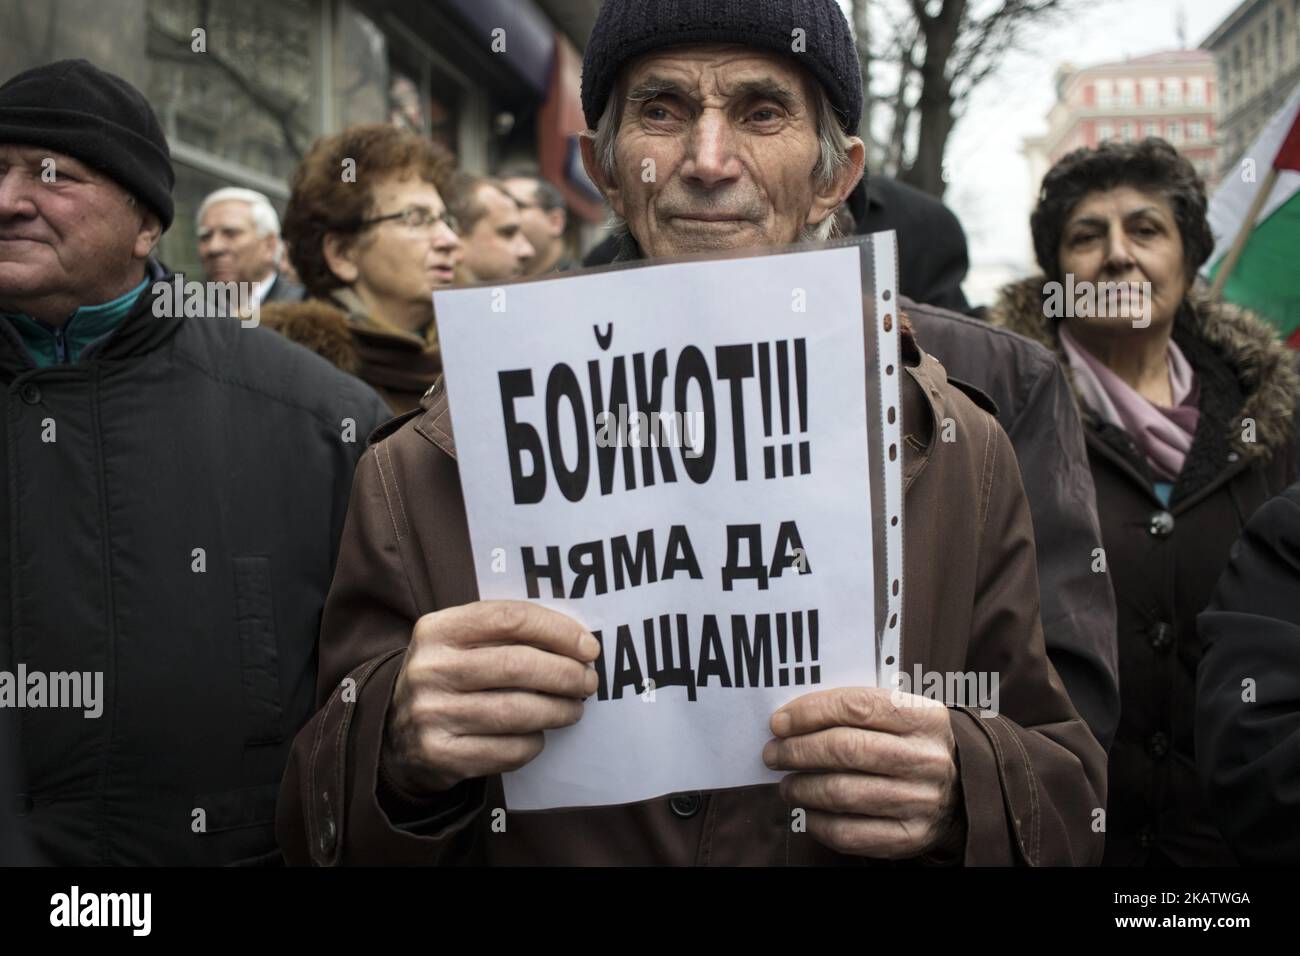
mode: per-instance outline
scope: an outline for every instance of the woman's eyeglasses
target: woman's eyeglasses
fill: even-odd
[[[409,228],[418,229],[428,228],[439,222],[443,223],[453,232],[459,235],[459,224],[455,217],[445,210],[437,215],[425,206],[411,206],[399,212],[376,217],[359,222],[357,228],[363,228],[387,221],[400,221]]]

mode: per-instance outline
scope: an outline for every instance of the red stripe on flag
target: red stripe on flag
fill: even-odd
[[[1273,164],[1274,169],[1300,171],[1300,110],[1298,110],[1289,130],[1279,149]]]

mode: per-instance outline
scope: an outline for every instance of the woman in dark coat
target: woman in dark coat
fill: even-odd
[[[1203,185],[1190,164],[1162,139],[1133,144],[1110,143],[1069,153],[1047,173],[1031,222],[1036,256],[1046,275],[1005,287],[989,319],[1051,346],[1071,375],[1084,424],[1105,548],[1103,555],[1079,556],[1110,576],[1117,603],[1122,708],[1120,726],[1110,753],[1106,865],[1229,865],[1234,859],[1208,814],[1197,780],[1193,739],[1197,666],[1203,652],[1195,624],[1227,562],[1230,548],[1255,510],[1290,484],[1297,475],[1296,404],[1300,389],[1294,358],[1267,324],[1239,308],[1206,298],[1192,283],[1213,248]]]

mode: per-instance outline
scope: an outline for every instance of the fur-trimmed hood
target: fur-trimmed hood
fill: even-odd
[[[347,373],[357,376],[360,366],[360,359],[345,313],[330,304],[319,300],[309,299],[300,302],[267,304],[261,308],[261,321],[264,326],[313,351]]]
[[[323,357],[341,370],[357,376],[378,391],[396,412],[401,413],[417,407],[420,399],[433,383],[441,370],[441,354],[435,338],[429,341],[412,334],[391,331],[379,326],[358,310],[346,314],[339,306],[348,306],[347,301],[309,299],[301,302],[268,304],[261,311],[262,324]]]
[[[1230,421],[1224,422],[1226,442],[1241,455],[1266,460],[1295,440],[1297,404],[1300,399],[1300,374],[1297,370],[1297,355],[1282,343],[1271,326],[1246,309],[1211,298],[1202,290],[1192,289],[1175,323],[1175,339],[1202,346],[1195,350],[1216,356],[1235,379],[1243,401]],[[1041,275],[1005,285],[986,317],[992,323],[1031,338],[1054,351],[1068,375],[1069,367],[1056,330],[1059,320],[1045,315],[1043,288],[1049,280]],[[1254,419],[1256,442],[1242,442],[1242,419]],[[1086,423],[1096,421],[1091,412],[1079,401],[1080,412]],[[1196,367],[1195,355],[1189,357]]]

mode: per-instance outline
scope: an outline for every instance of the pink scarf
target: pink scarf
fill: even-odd
[[[1057,328],[1077,388],[1087,406],[1104,421],[1124,429],[1135,441],[1158,480],[1174,481],[1182,469],[1186,456],[1192,445],[1199,418],[1199,410],[1196,405],[1196,376],[1185,356],[1171,339],[1168,344],[1167,357],[1173,407],[1158,406],[1141,395],[1076,342],[1063,323]]]

